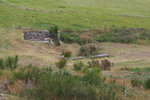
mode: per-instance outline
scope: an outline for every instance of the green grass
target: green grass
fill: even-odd
[[[51,26],[52,24],[59,25],[57,26],[61,29],[86,30],[87,29],[94,29],[103,27],[106,23],[109,27],[120,27],[124,26],[133,27],[139,27],[150,28],[150,15],[149,11],[150,7],[149,8],[150,1],[146,0],[145,1],[137,0],[123,0],[119,1],[119,0],[115,1],[111,0],[87,0],[89,1],[81,0],[54,0],[35,0],[37,1],[29,0],[7,0],[8,3],[15,5],[14,7],[10,6],[7,6],[3,3],[0,4],[0,26],[3,27],[19,27],[19,26],[23,27],[44,28],[48,28],[50,24]],[[31,11],[20,9],[16,7],[24,7],[24,4],[27,8],[36,9],[32,11]],[[36,11],[40,9],[42,9],[42,11]],[[51,10],[50,12],[47,10]]]

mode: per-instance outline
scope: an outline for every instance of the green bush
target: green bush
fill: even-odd
[[[143,84],[142,83],[140,80],[136,79],[132,79],[131,82],[132,86],[135,87],[139,87]]]
[[[97,37],[96,35],[95,40],[96,40],[100,42],[108,42],[123,43],[135,43],[139,40],[150,40],[149,35],[150,37],[150,30],[144,29],[140,28],[142,29],[136,28],[130,28],[125,27],[121,28],[118,28],[120,29],[116,28],[112,29],[109,31],[105,33],[104,33]]]
[[[84,66],[85,66],[83,62],[79,61],[81,62],[74,63],[73,67],[74,65],[74,70],[79,71],[80,69],[81,71]]]
[[[71,57],[72,53],[69,51],[63,51],[62,54],[64,57]]]
[[[79,55],[86,56],[97,54],[98,50],[98,49],[95,45],[91,44],[89,44],[87,45],[81,46],[80,50],[79,51]]]
[[[4,60],[2,59],[0,59],[0,69],[4,69]]]
[[[144,81],[144,88],[146,89],[150,89],[150,78]]]
[[[19,60],[18,56],[14,56],[14,57],[9,56],[9,58],[8,56],[6,60],[2,59],[0,59],[0,69],[5,69],[5,68],[13,70],[18,67],[18,60]]]
[[[94,69],[85,74],[85,76],[84,76],[80,79],[86,83],[86,84],[95,85],[97,86],[100,85],[101,82],[102,84],[101,80],[102,82],[101,77],[101,70],[98,68],[94,68]]]
[[[57,37],[58,31],[58,26],[54,25],[55,26],[51,26],[49,30],[49,33],[55,35],[53,36]]]
[[[13,72],[14,79],[17,80],[25,80],[23,81],[28,82],[28,80],[34,81],[36,84],[36,81],[38,78],[40,74],[40,70],[36,67],[32,66],[28,66],[24,68],[22,68],[18,71]],[[47,70],[47,72],[48,72],[48,71]]]
[[[60,61],[56,62],[56,66],[60,68],[61,69],[62,69],[66,66],[67,62],[67,60],[65,59],[61,59]]]
[[[64,77],[62,78],[60,77],[61,73],[59,72],[53,72],[50,67],[48,68],[40,69],[36,67],[30,66],[28,67],[22,68],[18,71],[14,72],[14,75],[15,79],[23,80],[27,81],[28,80],[32,80],[30,81],[34,82],[34,87],[30,89],[26,89],[24,96],[26,96],[32,99],[39,100],[73,100],[71,99],[80,100],[117,100],[118,98],[117,93],[123,91],[115,88],[117,87],[111,85],[105,84],[101,78],[101,70],[96,68],[92,69],[92,70],[85,73],[85,75],[81,76],[73,75],[69,73],[66,71],[64,71]]]
[[[60,35],[61,40],[65,43],[69,43],[67,44],[73,43],[84,44],[84,41],[80,39],[80,36],[76,34],[70,33],[61,33],[61,37]]]
[[[100,68],[101,66],[100,62],[97,60],[90,60],[92,61],[88,61],[88,67],[90,68],[94,68],[95,67]]]
[[[18,62],[18,59],[19,61],[18,56],[13,57],[9,56],[6,60],[6,62],[5,67],[13,70],[13,69],[17,68],[18,64],[17,66]]]

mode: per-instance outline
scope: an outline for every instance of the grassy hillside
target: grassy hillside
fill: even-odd
[[[150,28],[150,16],[149,12],[150,6],[149,8],[150,1],[146,0],[143,1],[139,0],[119,0],[115,1],[111,0],[87,0],[89,1],[81,0],[75,0],[77,1],[71,0],[43,0],[37,0],[36,2],[32,0],[8,0],[0,4],[0,26],[5,27],[19,27],[19,26],[23,27],[44,28],[48,28],[50,24],[51,25],[53,24],[57,25],[62,29],[67,29],[82,30],[99,28],[104,27],[105,24],[110,27],[120,27],[124,26],[133,27],[137,27]],[[7,6],[6,4],[7,1]]]

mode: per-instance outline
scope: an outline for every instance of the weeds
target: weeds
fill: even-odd
[[[6,64],[5,67],[8,68],[12,69],[12,70],[16,68],[17,68],[17,64],[19,59],[18,60],[18,56],[12,57],[9,56],[6,60]]]
[[[0,59],[0,69],[5,69],[5,68],[13,70],[18,67],[18,60],[19,60],[18,56],[13,57],[9,56],[6,60],[2,59]]]
[[[109,32],[101,34],[100,36],[95,38],[97,41],[102,42],[108,42],[123,43],[139,43],[139,40],[150,40],[149,35],[150,37],[150,30],[144,29],[140,28],[142,29],[136,28],[130,28],[125,27],[121,28],[118,29],[118,28],[111,29]]]
[[[131,82],[132,86],[135,87],[139,87],[143,84],[142,83],[140,80],[136,79],[132,79]]]
[[[146,89],[150,89],[150,78],[148,78],[148,79],[144,81],[144,88]]]
[[[92,60],[88,62],[88,67],[91,68],[97,67],[100,68],[101,67],[101,63],[97,60]]]
[[[2,59],[0,59],[0,69],[4,69],[5,65],[4,64],[4,60]]]
[[[62,69],[66,66],[67,62],[67,60],[65,59],[61,59],[60,61],[56,62],[56,66],[60,68],[61,69]]]
[[[98,50],[97,46],[92,44],[88,44],[88,45],[81,46],[80,50],[79,51],[79,55],[86,56],[97,54]]]
[[[51,26],[49,30],[49,33],[55,35],[53,36],[57,37],[58,31],[58,26],[54,25],[55,26]]]
[[[71,57],[72,53],[69,51],[63,51],[62,54],[64,57]]]
[[[79,61],[81,62],[74,63],[73,67],[74,65],[74,70],[76,71],[83,70],[81,69],[85,66],[83,62]]]
[[[112,66],[112,64],[109,60],[105,59],[101,61],[101,69],[104,70],[110,70],[110,69]]]

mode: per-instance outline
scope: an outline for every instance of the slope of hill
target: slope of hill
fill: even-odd
[[[147,0],[142,1],[140,0],[119,0],[115,1],[111,0],[87,0],[89,1],[81,0],[76,0],[78,1],[70,0],[60,0],[56,1],[48,0],[39,0],[35,2],[36,1],[28,0],[30,1],[22,0],[8,0],[0,4],[0,20],[1,24],[0,25],[3,27],[19,27],[19,26],[23,27],[27,27],[42,28],[40,27],[46,28],[53,24],[57,25],[62,29],[69,29],[80,30],[91,29],[100,28],[107,24],[107,26],[112,27],[123,27],[121,26],[136,27],[149,28],[150,26],[150,16],[149,11],[150,7],[149,6],[150,2]]]

